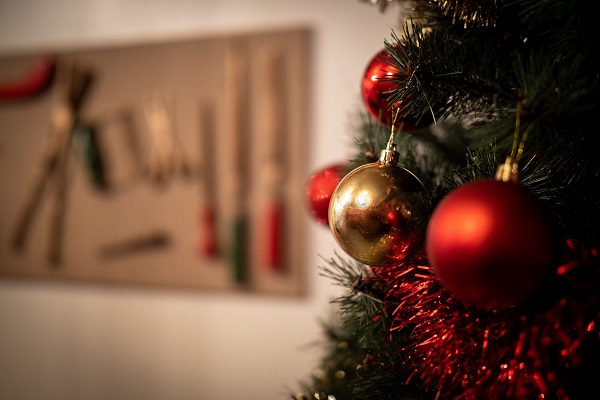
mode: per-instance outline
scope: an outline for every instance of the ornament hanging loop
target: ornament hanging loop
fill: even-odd
[[[399,112],[399,107],[394,114],[391,126],[391,132],[390,137],[387,144],[386,149],[382,150],[380,154],[379,162],[383,164],[388,165],[397,164],[399,161],[399,154],[396,150],[396,145],[394,142],[394,134],[395,136],[394,128],[397,116]]]
[[[515,128],[511,153],[505,160],[504,164],[500,165],[497,170],[495,178],[499,181],[518,183],[520,178],[518,164],[523,154],[525,142],[529,134],[536,125],[533,123],[529,125],[521,135],[520,129],[522,101],[518,101],[517,104]]]

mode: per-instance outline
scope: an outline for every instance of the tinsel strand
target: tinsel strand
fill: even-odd
[[[583,372],[590,374],[597,371],[588,367],[597,361],[592,360],[586,349],[598,347],[600,315],[600,266],[597,249],[577,246],[571,241],[565,243],[565,259],[548,282],[548,289],[529,304],[501,311],[484,311],[469,308],[456,300],[442,288],[435,275],[425,264],[426,260],[421,257],[376,270],[376,274],[390,288],[386,297],[386,305],[394,319],[391,333],[409,329],[414,340],[405,345],[408,356],[404,365],[413,375],[417,374],[427,389],[439,393],[440,398],[459,399],[531,399],[534,392],[540,398],[577,398],[584,389],[577,375]]]

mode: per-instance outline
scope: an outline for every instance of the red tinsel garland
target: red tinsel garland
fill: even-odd
[[[392,337],[395,331],[408,330],[414,341],[407,344],[405,366],[411,372],[408,380],[417,375],[428,390],[438,394],[435,398],[470,399],[571,399],[586,398],[597,384],[594,380],[600,371],[600,261],[597,249],[576,245],[570,240],[565,243],[564,261],[531,301],[518,307],[496,311],[486,311],[469,308],[454,298],[442,287],[422,254],[391,266],[374,268],[375,279],[381,279],[389,289],[386,296],[386,307],[393,316]]]

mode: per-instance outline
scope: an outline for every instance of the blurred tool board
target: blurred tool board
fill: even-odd
[[[304,294],[305,208],[303,201],[310,120],[311,32],[306,26],[151,41],[48,49],[0,56],[0,278],[50,280],[200,290],[225,290],[287,295]],[[272,218],[274,200],[278,203],[275,226]]]

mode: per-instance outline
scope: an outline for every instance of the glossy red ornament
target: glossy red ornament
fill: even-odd
[[[309,179],[305,187],[305,191],[307,206],[311,214],[316,220],[320,224],[328,225],[328,212],[331,196],[338,184],[345,174],[345,164],[337,163],[321,169],[314,173]]]
[[[362,95],[366,108],[373,117],[387,127],[391,127],[393,118],[393,110],[388,101],[391,91],[395,89],[396,83],[391,80],[394,75],[406,75],[406,73],[390,65],[388,61],[392,59],[388,52],[384,49],[379,52],[370,62],[365,70],[362,81]],[[429,125],[430,121],[426,116],[420,120],[412,116],[406,116],[402,115],[402,104],[399,103],[392,105],[396,108],[400,108],[400,112],[396,119],[395,127],[407,131],[422,128]]]
[[[554,251],[554,240],[553,231],[544,205],[523,186],[517,183],[499,181],[491,179],[485,179],[466,184],[450,192],[435,209],[428,224],[426,235],[426,246],[429,263],[445,288],[464,303],[484,309],[497,309],[518,305],[532,295],[545,278],[552,262]]]

